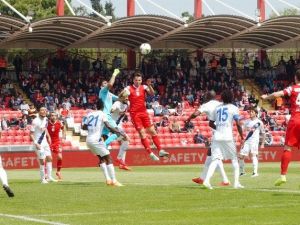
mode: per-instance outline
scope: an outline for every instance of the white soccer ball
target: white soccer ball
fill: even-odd
[[[141,54],[145,55],[150,53],[151,51],[151,45],[148,43],[144,43],[140,45],[140,50]]]

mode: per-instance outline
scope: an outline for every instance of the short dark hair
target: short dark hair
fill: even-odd
[[[247,110],[252,111],[254,111],[256,114],[257,116],[258,112],[257,108],[253,107],[251,107]]]
[[[295,74],[296,79],[299,81],[300,81],[300,69],[298,69]]]
[[[230,89],[226,89],[222,92],[221,97],[222,101],[226,104],[234,102],[233,101],[233,95],[231,90]]]
[[[133,78],[138,77],[142,77],[142,74],[139,72],[135,72],[133,76]]]

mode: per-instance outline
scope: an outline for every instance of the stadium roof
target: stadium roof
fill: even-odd
[[[228,48],[237,47],[254,48],[296,48],[300,43],[300,16],[289,16],[279,17],[265,21],[260,26],[254,21],[244,17],[228,15],[219,15],[206,17],[193,21],[186,26],[181,20],[163,16],[151,15],[145,15],[122,18],[114,22],[109,27],[104,20],[96,18],[73,16],[55,17],[44,19],[28,24],[16,18],[0,15],[0,48],[80,48],[84,47],[105,48],[137,48],[141,43],[150,42],[153,48]],[[34,31],[29,32],[30,25]]]

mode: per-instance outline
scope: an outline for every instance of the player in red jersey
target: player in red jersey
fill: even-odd
[[[128,95],[129,103],[130,101],[130,106],[129,111],[132,122],[136,129],[139,133],[142,143],[146,150],[149,154],[151,159],[155,161],[159,161],[159,159],[152,151],[150,146],[150,142],[147,136],[147,131],[152,137],[153,142],[157,148],[160,157],[168,156],[170,154],[161,148],[160,141],[153,124],[147,112],[146,106],[145,102],[146,102],[146,94],[153,95],[154,91],[151,84],[152,82],[149,78],[146,82],[147,85],[142,85],[142,77],[140,73],[135,73],[133,80],[133,85],[126,87],[124,91],[119,95]]]
[[[291,117],[288,123],[286,131],[286,135],[285,142],[284,151],[281,158],[281,177],[275,182],[275,186],[279,186],[286,183],[286,176],[288,168],[291,158],[291,153],[292,147],[300,147],[300,90],[300,70],[298,70],[295,75],[295,84],[281,91],[275,92],[269,95],[261,95],[262,99],[272,99],[283,96],[289,96],[290,102],[291,108],[290,106]]]
[[[64,125],[57,119],[57,115],[55,112],[51,112],[50,115],[50,119],[47,126],[47,129],[52,141],[50,148],[53,153],[57,155],[57,170],[56,175],[58,178],[58,180],[62,180],[61,172],[62,164],[62,154],[61,141],[59,135],[59,134],[62,129],[63,133],[63,138],[65,138],[65,134]]]

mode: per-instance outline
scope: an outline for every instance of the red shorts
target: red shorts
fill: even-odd
[[[153,124],[147,112],[138,112],[136,113],[132,113],[130,114],[131,118],[133,124],[136,129],[137,130],[141,130],[143,128],[148,128],[152,126]]]
[[[296,117],[291,117],[291,118],[288,123],[286,131],[285,144],[285,145],[293,147],[300,147],[300,117],[298,116]]]
[[[56,154],[63,152],[62,151],[62,150],[60,142],[54,142],[56,143],[52,143],[50,146],[51,151]]]

